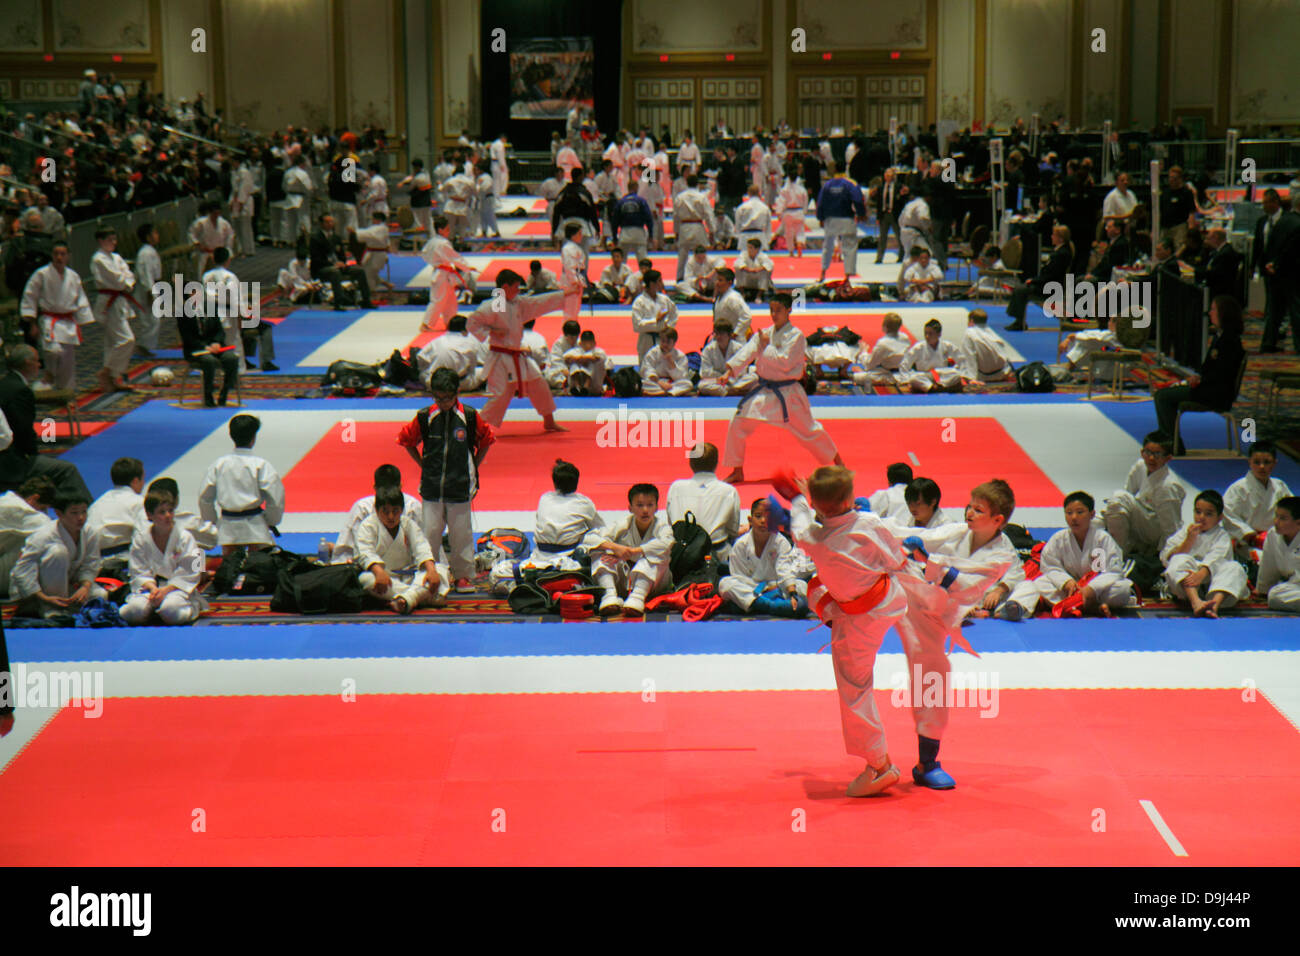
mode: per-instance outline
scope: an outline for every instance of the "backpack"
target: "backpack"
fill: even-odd
[[[415,364],[401,354],[400,350],[394,349],[385,366],[382,379],[386,384],[402,387],[413,381],[418,381],[418,376]]]
[[[366,365],[341,359],[332,363],[323,377],[320,384],[322,388],[333,386],[337,388],[339,394],[347,396],[373,395],[385,381],[375,366]]]
[[[493,528],[478,537],[475,544],[476,553],[492,550],[500,552],[500,557],[504,559],[516,559],[524,557],[531,552],[525,533],[517,529],[509,528]]]
[[[315,566],[306,558],[278,548],[251,551],[239,549],[224,557],[214,577],[214,593],[240,595],[271,594],[278,588],[280,571],[297,571]]]
[[[621,398],[630,397],[639,397],[642,393],[642,381],[639,373],[635,367],[626,367],[615,370],[610,377],[616,396]]]
[[[1055,383],[1050,372],[1042,361],[1036,361],[1025,364],[1016,374],[1016,380],[1019,391],[1025,393],[1044,393],[1053,392],[1055,388]]]
[[[682,518],[672,525],[674,540],[670,555],[670,572],[675,583],[680,585],[693,575],[697,575],[706,568],[713,548],[709,534],[697,523],[693,512],[687,511]]]
[[[1023,525],[1009,523],[1004,526],[1003,532],[1020,555],[1023,560],[1027,558],[1036,544],[1035,540]]]
[[[286,569],[279,572],[275,589],[270,601],[270,610],[278,612],[296,612],[304,614],[335,613],[355,613],[362,610],[365,592],[360,583],[357,568],[350,564],[311,566],[305,570]]]

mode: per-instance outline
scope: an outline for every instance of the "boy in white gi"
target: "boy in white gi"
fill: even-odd
[[[559,282],[564,294],[564,313],[567,319],[576,319],[581,310],[583,293],[591,283],[588,274],[588,255],[580,241],[583,234],[582,226],[572,223],[564,228],[565,240],[561,250],[561,262],[562,270]]]
[[[691,257],[686,261],[684,278],[677,284],[676,293],[688,302],[711,302],[714,297],[714,273],[717,268],[724,266],[724,262],[719,258],[710,255],[704,246],[698,246]]]
[[[480,160],[476,167],[477,174],[475,180],[478,217],[478,229],[483,238],[496,237],[501,237],[496,217],[496,200],[495,183],[487,161]]]
[[[101,562],[97,537],[85,527],[89,500],[78,492],[57,493],[53,505],[57,519],[32,535],[25,544],[13,569],[10,582],[10,596],[17,602],[16,615],[46,617],[61,613],[75,612],[87,599],[107,597],[107,592],[94,581]]]
[[[757,241],[750,238],[746,243],[743,251],[734,261],[732,265],[736,278],[736,287],[745,299],[760,299],[774,289],[771,278],[774,267],[773,259],[761,249]]]
[[[497,292],[470,316],[469,333],[489,340],[489,354],[485,367],[488,391],[491,397],[482,410],[483,418],[495,429],[501,425],[512,398],[527,396],[543,419],[545,431],[569,431],[554,420],[555,402],[539,366],[522,346],[524,323],[561,308],[566,297],[561,291],[527,298],[518,296],[522,278],[511,269],[502,269],[496,279]]]
[[[416,355],[417,373],[420,381],[427,384],[429,375],[438,368],[448,368],[455,372],[459,380],[462,391],[471,391],[480,387],[484,379],[482,365],[487,355],[487,346],[474,336],[467,334],[467,318],[462,315],[455,315],[448,320],[447,331],[431,340]]]
[[[525,293],[530,295],[559,290],[560,286],[557,278],[554,272],[543,267],[540,260],[532,260],[529,264],[529,273],[526,279],[524,289]]]
[[[542,181],[537,193],[546,200],[545,218],[547,222],[552,221],[552,215],[556,199],[563,188],[565,181],[561,177],[561,173],[557,170],[552,176]]]
[[[176,527],[188,532],[198,545],[205,553],[217,547],[219,538],[218,527],[212,522],[202,519],[197,513],[186,510],[179,503],[179,485],[173,478],[161,477],[152,481],[146,490],[146,494],[157,494],[169,496],[176,502],[173,514],[173,521]]]
[[[284,489],[278,472],[271,464],[252,451],[261,422],[256,416],[240,414],[231,418],[228,429],[235,446],[233,453],[221,457],[208,468],[198,496],[200,517],[217,525],[223,556],[241,546],[257,551],[275,543],[272,534],[284,514],[285,502]]]
[[[82,339],[80,327],[95,321],[79,275],[68,266],[69,248],[66,242],[56,240],[51,247],[51,262],[33,272],[23,291],[20,308],[21,317],[38,326],[45,358],[45,381],[55,389],[76,390],[75,352]]]
[[[373,489],[375,493],[358,499],[351,507],[345,520],[343,528],[331,550],[331,563],[346,563],[354,561],[356,557],[355,534],[359,524],[375,512],[376,495],[381,488],[394,487],[400,488],[402,475],[399,468],[392,464],[382,464],[375,469],[373,480]],[[420,498],[404,493],[404,514],[412,519],[418,527],[423,527],[423,506]]]
[[[578,347],[581,330],[579,322],[573,319],[566,319],[562,326],[562,333],[550,347],[544,373],[547,382],[553,391],[568,390],[570,370],[565,361],[565,354]]]
[[[433,220],[434,233],[421,251],[420,256],[432,269],[430,284],[429,303],[421,326],[422,330],[434,329],[439,320],[444,324],[455,314],[458,301],[463,292],[473,292],[477,282],[477,275],[453,246],[449,237],[451,233],[448,217],[440,216]]]
[[[86,528],[97,535],[102,559],[125,554],[130,549],[136,530],[148,524],[142,494],[144,487],[144,465],[138,458],[120,458],[110,467],[110,476],[114,487],[107,491],[92,503],[88,510]]]
[[[136,296],[141,308],[136,320],[138,331],[136,338],[138,352],[148,358],[153,358],[153,351],[157,349],[160,326],[159,317],[154,314],[152,307],[152,289],[161,277],[161,259],[156,247],[159,240],[158,231],[152,222],[146,222],[137,227],[137,237],[140,243],[136,255],[134,267]]]
[[[371,214],[369,225],[356,231],[356,239],[364,248],[360,265],[366,274],[369,287],[373,290],[385,286],[391,291],[395,286],[380,277],[380,273],[387,263],[389,255],[389,229],[384,212],[377,210]]]
[[[662,276],[657,270],[651,269],[643,271],[644,290],[633,300],[631,314],[633,331],[638,333],[637,350],[639,363],[644,361],[646,355],[657,343],[661,334],[676,325],[678,314],[676,305],[664,292]]]
[[[602,616],[621,612],[628,616],[643,616],[646,599],[671,588],[669,560],[674,540],[671,524],[658,513],[659,490],[654,484],[638,483],[628,489],[629,514],[617,522],[588,535],[588,550],[592,556],[592,578],[605,590],[598,610]]]
[[[899,371],[911,343],[901,334],[902,318],[898,313],[890,312],[882,320],[882,334],[873,347],[864,343],[857,357],[857,363],[862,369],[853,373],[853,381],[860,386],[883,384],[896,384],[899,380]]]
[[[591,499],[578,491],[579,471],[575,465],[557,458],[552,469],[553,490],[540,495],[535,517],[533,561],[554,561],[571,556],[574,549],[582,545],[587,535],[604,527],[604,523]]]
[[[612,368],[612,363],[603,349],[597,347],[595,334],[590,330],[586,330],[581,333],[578,345],[564,353],[562,367],[567,369],[567,385],[570,394],[577,397],[597,397],[603,394],[606,374]]]
[[[27,478],[17,491],[9,491],[0,496],[0,595],[8,596],[12,571],[28,539],[53,521],[46,512],[55,499],[54,485],[47,479],[39,477]]]
[[[917,262],[905,269],[903,277],[904,296],[908,302],[932,302],[938,297],[939,285],[943,279],[943,272],[938,265],[931,261],[928,248],[918,247],[913,250]]]
[[[737,275],[731,268],[723,267],[715,270],[714,279],[713,321],[715,325],[725,323],[731,327],[733,336],[742,343],[749,337],[752,319],[751,307],[733,286]]]
[[[778,195],[774,211],[780,218],[781,231],[785,241],[786,251],[795,257],[801,257],[804,249],[805,225],[809,197],[795,166],[791,164],[785,168],[785,181]]]
[[[698,388],[699,394],[707,396],[746,395],[757,383],[757,373],[752,369],[723,385],[721,378],[727,368],[727,364],[743,347],[733,336],[733,328],[728,322],[715,320],[712,338],[701,352],[700,378]]]
[[[810,403],[802,384],[805,367],[806,344],[804,334],[789,320],[792,297],[787,293],[777,293],[770,299],[769,310],[774,325],[751,336],[747,343],[728,363],[728,368],[720,380],[724,385],[736,378],[753,362],[759,380],[758,385],[742,399],[736,413],[728,427],[723,463],[733,469],[726,480],[736,484],[744,480],[743,468],[745,448],[751,434],[763,423],[772,424],[787,430],[818,461],[844,464],[833,439],[813,417]]]
[[[632,277],[631,271],[626,264],[624,249],[615,245],[611,250],[611,264],[602,270],[598,286],[602,296],[607,302],[627,302],[630,297],[629,283]]]
[[[1231,534],[1222,526],[1223,498],[1217,491],[1206,490],[1199,493],[1194,502],[1194,518],[1191,524],[1170,536],[1160,554],[1165,570],[1164,579],[1172,595],[1189,603],[1195,616],[1217,617],[1219,608],[1230,608],[1250,594],[1246,572],[1233,557]]]
[[[628,293],[633,300],[645,290],[645,277],[648,272],[654,271],[653,262],[647,258],[641,258],[636,261],[639,271],[631,273],[627,281]]]
[[[1064,511],[1067,527],[1053,534],[1041,551],[1039,577],[1019,583],[998,610],[997,617],[1008,620],[1020,620],[1034,615],[1040,600],[1055,605],[1076,593],[1080,594],[1082,614],[1111,616],[1111,610],[1134,604],[1133,584],[1124,576],[1122,551],[1107,533],[1094,525],[1094,499],[1085,492],[1077,491],[1065,496]]]
[[[1130,470],[1124,488],[1113,493],[1104,505],[1102,516],[1106,530],[1126,555],[1141,554],[1154,555],[1181,524],[1185,490],[1173,477],[1168,466],[1172,458],[1173,439],[1162,431],[1150,432],[1144,439],[1140,459]]]
[[[1229,486],[1224,496],[1224,526],[1235,540],[1239,557],[1248,558],[1250,549],[1259,547],[1269,529],[1273,524],[1277,502],[1293,494],[1285,482],[1271,476],[1277,461],[1277,451],[1273,441],[1257,441],[1251,446],[1248,457],[1249,473]]]
[[[451,369],[438,369],[431,374],[430,388],[436,403],[418,414],[399,433],[397,441],[421,468],[420,492],[423,503],[423,524],[435,562],[441,563],[443,530],[447,529],[451,554],[446,558],[458,593],[474,592],[473,578],[475,571],[471,503],[478,490],[478,468],[495,440],[494,431],[485,414],[458,402],[459,380]]]
[[[277,276],[277,286],[293,303],[304,303],[309,301],[322,289],[322,283],[311,276],[310,267],[306,249],[305,248],[284,268],[279,270]]]
[[[747,196],[737,208],[734,217],[739,249],[751,239],[757,239],[765,252],[771,243],[772,223],[772,210],[763,200],[760,189],[752,184],[747,191]]]
[[[360,569],[359,582],[369,594],[387,600],[391,609],[400,614],[408,614],[420,606],[438,606],[444,603],[450,587],[445,568],[438,568],[424,530],[405,510],[405,499],[400,487],[389,486],[376,489],[374,511],[359,524],[356,530],[356,565]]]
[[[232,249],[236,247],[236,238],[234,230],[230,222],[220,215],[221,203],[215,200],[211,200],[199,205],[201,216],[193,222],[189,230],[189,235],[194,251],[195,274],[200,276],[212,267],[211,258],[216,249],[221,247]],[[303,175],[307,177],[307,186],[311,188],[310,177],[306,175],[305,164],[302,168]],[[286,173],[286,192],[290,192],[288,174]],[[296,241],[296,233],[289,238],[291,242]]]
[[[128,625],[145,625],[155,615],[166,625],[185,625],[198,617],[203,607],[198,587],[206,562],[204,553],[188,532],[176,526],[174,518],[176,503],[168,494],[151,493],[145,496],[143,508],[149,522],[136,530],[130,545],[129,569],[131,593],[119,612]]]
[[[904,355],[899,369],[898,378],[900,384],[905,383],[913,393],[925,393],[936,390],[960,392],[963,386],[963,378],[959,365],[961,361],[960,351],[955,345],[942,338],[942,323],[935,319],[930,319],[924,325],[924,340],[913,344]]]
[[[678,336],[676,329],[670,327],[659,335],[658,343],[647,352],[640,364],[640,372],[642,380],[642,395],[651,397],[666,396],[678,397],[693,394],[695,389],[691,379],[689,364],[685,354],[676,348]]]
[[[1276,505],[1274,527],[1265,540],[1259,567],[1256,589],[1259,594],[1267,597],[1268,606],[1271,610],[1300,613],[1300,497],[1291,496],[1280,500]]]
[[[739,495],[735,487],[717,478],[718,450],[712,443],[703,442],[693,446],[688,455],[692,476],[674,481],[667,492],[666,509],[670,524],[683,520],[689,511],[694,517],[696,522],[708,533],[713,547],[712,554],[715,561],[725,562],[740,528],[742,514]]]
[[[974,309],[969,312],[967,329],[960,348],[962,359],[962,372],[965,377],[974,381],[983,382],[1011,381],[1016,377],[1010,363],[1009,346],[994,332],[987,327],[988,317],[984,309]]]
[[[1058,346],[1058,362],[1061,355],[1064,355],[1064,371],[1074,372],[1088,354],[1109,348],[1114,349],[1120,347],[1116,332],[1117,326],[1115,317],[1111,317],[1105,330],[1091,329],[1071,333],[1064,338]],[[1104,374],[1100,366],[1096,366],[1099,376]]]
[[[719,595],[749,613],[759,594],[774,592],[790,602],[791,610],[797,610],[799,598],[807,597],[807,582],[797,577],[794,559],[794,546],[778,531],[769,529],[768,520],[770,505],[765,497],[751,503],[749,531],[735,540],[728,560],[728,574],[718,581],[717,590]]]
[[[883,520],[890,519],[905,525],[910,524],[912,516],[906,500],[906,491],[914,476],[911,466],[906,463],[896,462],[888,466],[886,472],[887,486],[873,493],[869,498],[871,511]]]
[[[911,520],[909,524],[913,527],[931,529],[940,527],[951,522],[948,516],[940,507],[941,490],[936,482],[926,477],[915,477],[908,484],[904,492],[904,498]]]
[[[853,473],[841,466],[821,466],[807,479],[797,479],[791,510],[791,528],[795,543],[810,557],[818,569],[808,588],[809,605],[830,628],[833,664],[839,697],[842,727],[847,753],[866,760],[867,767],[847,786],[848,797],[872,796],[899,782],[900,773],[889,758],[884,729],[874,699],[873,673],[876,655],[887,631],[900,623],[907,608],[907,597],[894,575],[903,567],[900,543],[877,516],[854,510]]]

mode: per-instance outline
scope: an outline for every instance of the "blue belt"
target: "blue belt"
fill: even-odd
[[[243,518],[247,517],[260,516],[264,514],[264,509],[261,505],[257,507],[240,511],[230,511],[223,508],[221,512],[222,517],[229,518]],[[268,525],[269,530],[278,538],[281,534],[276,526]]]
[[[581,540],[570,544],[551,544],[536,542],[536,546],[539,551],[550,554],[560,553],[572,550],[576,548],[581,544]]]
[[[737,412],[743,411],[745,404],[764,390],[770,390],[778,397],[782,410],[783,422],[788,422],[788,410],[786,400],[781,390],[785,386],[802,384],[802,379],[778,380],[771,380],[759,378],[758,384],[742,397],[737,407]]]
[[[129,551],[130,544],[124,544],[106,548],[101,548],[101,557],[109,557]]]

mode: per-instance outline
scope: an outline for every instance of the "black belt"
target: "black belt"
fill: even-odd
[[[101,548],[101,557],[108,557],[123,553],[128,551],[130,547],[129,543],[106,548]]]
[[[240,511],[232,511],[222,508],[221,513],[222,517],[229,518],[243,518],[264,515],[264,508],[261,506]],[[277,527],[268,524],[269,530],[277,537],[282,536]]]
[[[788,422],[788,409],[786,400],[781,390],[785,385],[802,385],[802,379],[780,380],[770,380],[759,378],[758,384],[742,397],[737,407],[737,412],[742,411],[746,403],[764,390],[771,390],[777,397],[782,408],[783,422]]]
[[[581,544],[581,540],[570,544],[548,544],[536,542],[536,546],[539,551],[552,554],[573,550]]]

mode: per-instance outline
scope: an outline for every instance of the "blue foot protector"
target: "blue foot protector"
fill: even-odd
[[[920,766],[914,767],[912,773],[914,781],[917,785],[937,790],[950,790],[955,788],[955,781],[947,772],[943,770],[940,763],[936,761],[929,771],[923,772]]]

